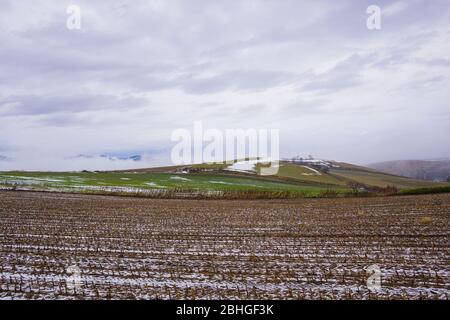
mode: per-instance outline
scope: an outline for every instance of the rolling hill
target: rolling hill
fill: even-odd
[[[385,188],[389,186],[394,186],[400,190],[405,189],[423,188],[447,186],[447,183],[442,183],[410,178],[383,172],[370,168],[342,162],[319,160],[308,160],[296,161],[284,160],[280,162],[278,174],[273,176],[262,176],[258,174],[259,161],[250,161],[250,165],[243,166],[244,161],[237,161],[232,164],[219,163],[211,164],[200,164],[133,170],[133,172],[148,173],[177,173],[203,175],[201,174],[231,176],[240,176],[254,179],[315,186],[319,186],[325,188],[347,188],[355,184],[361,187],[374,187]]]
[[[280,161],[277,175],[265,176],[258,174],[264,163],[256,160],[249,161],[236,161],[230,164],[201,164],[118,171],[100,172],[0,172],[0,189],[33,190],[60,192],[111,194],[159,197],[206,197],[245,198],[310,197],[349,195],[363,192],[385,194],[429,188],[449,187],[449,183],[439,183],[408,178],[380,172],[373,169],[340,162],[319,160]]]
[[[398,161],[392,161],[370,164],[369,167],[384,172],[416,179],[436,181],[446,181],[450,176],[450,160],[402,160]]]

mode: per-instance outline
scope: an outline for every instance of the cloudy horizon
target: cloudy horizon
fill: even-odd
[[[305,1],[289,0],[209,1],[141,0],[93,1],[7,0],[0,2],[0,170],[110,170],[170,164],[171,134],[177,128],[191,129],[195,121],[202,121],[205,127],[224,130],[230,128],[280,129],[280,156],[311,155],[319,158],[363,164],[389,160],[450,158],[450,11],[449,0],[373,1]],[[381,30],[369,30],[366,25],[368,5],[381,7]],[[77,5],[81,11],[81,29],[67,29],[67,7]],[[140,162],[126,157],[141,154]]]

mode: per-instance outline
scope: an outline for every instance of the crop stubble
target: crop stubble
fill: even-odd
[[[280,200],[172,200],[6,191],[0,193],[0,299],[289,299],[356,299],[360,298],[383,299],[448,299],[450,295],[449,240],[450,194],[393,197]],[[381,292],[370,292],[366,284],[369,274],[364,269],[375,264],[381,269]],[[76,286],[70,285],[68,267],[74,265],[80,269],[81,277]]]

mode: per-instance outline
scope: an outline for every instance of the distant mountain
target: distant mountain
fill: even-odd
[[[450,160],[400,160],[398,161],[392,161],[376,163],[368,165],[368,167],[384,172],[416,179],[435,181],[445,181],[450,175]]]
[[[99,156],[95,156],[91,155],[80,154],[73,158],[78,158],[91,159],[97,157],[104,158],[112,161],[121,160],[125,160],[140,161],[142,160],[142,156],[140,155],[115,155],[103,154]]]
[[[125,160],[140,161],[142,160],[142,156],[140,155],[123,156],[109,155],[100,155],[100,157],[105,158],[106,158],[113,161],[118,160]]]

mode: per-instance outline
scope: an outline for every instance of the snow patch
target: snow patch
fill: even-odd
[[[214,181],[208,181],[209,183],[216,184],[232,185],[233,185],[235,184],[223,181],[216,181],[212,180]]]
[[[163,186],[157,184],[153,182],[148,182],[143,184],[145,184],[145,185],[158,188],[165,188],[167,187]]]
[[[315,174],[315,175],[321,175],[321,173],[318,170],[316,170],[310,167],[303,165],[301,167],[308,169],[311,171],[314,172],[314,174],[311,174],[314,175]],[[304,174],[304,175],[308,175],[308,174]],[[311,175],[310,173],[309,175]]]
[[[171,176],[170,179],[173,180],[186,181],[190,181],[192,180],[187,178],[176,176]]]

